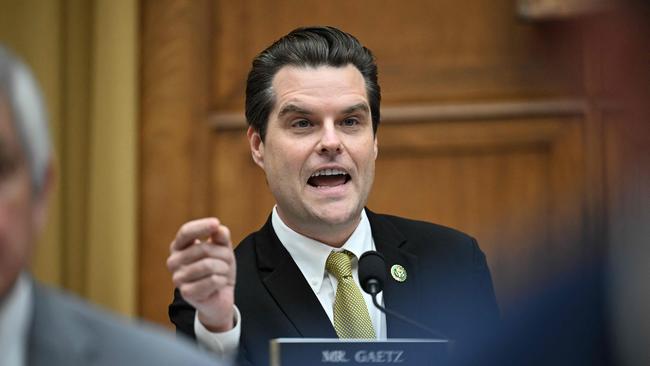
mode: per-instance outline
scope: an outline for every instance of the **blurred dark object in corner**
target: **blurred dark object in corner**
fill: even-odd
[[[588,34],[603,50],[603,87],[610,92],[606,96],[620,103],[618,114],[604,123],[608,164],[607,223],[608,260],[610,275],[607,279],[613,345],[616,352],[616,365],[650,365],[650,284],[650,182],[650,1],[646,0],[622,1],[618,12],[604,18],[598,34]]]
[[[650,365],[650,284],[650,164],[650,0],[624,1],[620,0],[597,12],[575,13],[570,16],[532,18],[546,23],[564,23],[560,34],[584,49],[583,67],[589,81],[585,87],[585,96],[589,105],[589,118],[597,118],[602,132],[603,182],[602,226],[594,238],[595,255],[585,254],[585,260],[566,273],[560,273],[542,289],[513,305],[514,311],[506,315],[503,332],[478,330],[475,350],[461,356],[457,363],[465,365]],[[519,4],[536,2],[522,0]]]
[[[476,347],[472,351],[459,356],[454,365],[473,365],[491,366],[510,365],[535,366],[539,365],[570,366],[581,365],[602,366],[615,364],[613,354],[611,332],[609,328],[606,292],[604,288],[604,278],[603,263],[591,263],[556,278],[540,291],[523,299],[512,306],[513,310],[504,321],[504,328],[499,332],[477,333]]]

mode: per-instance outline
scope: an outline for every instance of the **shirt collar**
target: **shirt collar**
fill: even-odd
[[[334,248],[328,245],[307,237],[289,228],[282,220],[277,212],[277,206],[273,208],[271,220],[273,228],[278,238],[287,250],[301,271],[303,275],[315,293],[319,292],[321,288],[325,274],[325,263],[331,251],[347,250],[353,253],[357,257],[353,262],[353,269],[359,257],[365,252],[370,250],[374,250],[370,225],[365,210],[362,210],[360,222],[355,230],[341,248]]]

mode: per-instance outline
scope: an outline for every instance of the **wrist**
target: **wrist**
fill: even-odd
[[[225,316],[213,317],[208,316],[200,311],[197,312],[197,316],[199,321],[208,331],[216,333],[220,333],[228,331],[234,328],[235,324],[235,318],[233,309],[231,308],[229,312]]]

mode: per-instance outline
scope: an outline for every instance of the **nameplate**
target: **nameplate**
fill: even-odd
[[[270,366],[339,365],[389,365],[412,366],[434,366],[443,365],[447,363],[449,342],[443,339],[398,339],[376,340],[330,339],[307,338],[278,338],[270,341]]]

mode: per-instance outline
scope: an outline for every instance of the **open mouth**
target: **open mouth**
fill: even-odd
[[[315,187],[333,187],[345,184],[350,181],[351,177],[346,171],[339,169],[322,169],[313,173],[310,177],[307,182],[310,186]]]

